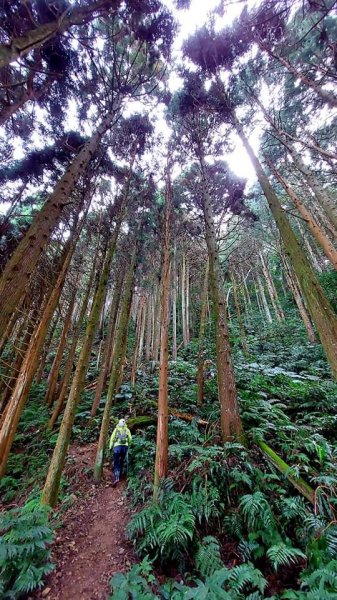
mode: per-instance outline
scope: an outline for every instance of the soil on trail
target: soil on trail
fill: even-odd
[[[66,471],[67,478],[71,480],[73,505],[62,515],[62,525],[56,532],[52,556],[52,562],[56,563],[56,568],[46,580],[44,588],[35,594],[33,598],[45,598],[49,600],[106,600],[111,592],[109,581],[115,572],[128,570],[136,560],[132,546],[126,539],[125,530],[131,512],[123,495],[125,484],[121,481],[117,487],[112,487],[112,474],[110,469],[105,467],[103,481],[95,486],[89,473],[93,466],[97,444],[91,444],[84,446],[75,445],[71,448]]]

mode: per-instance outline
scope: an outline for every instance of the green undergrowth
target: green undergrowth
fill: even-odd
[[[292,322],[281,327],[266,327],[259,338],[250,343],[251,355],[247,359],[237,347],[235,367],[241,415],[247,435],[247,447],[232,443],[221,446],[218,427],[219,414],[216,379],[213,375],[212,346],[206,347],[206,358],[211,357],[206,373],[204,405],[198,410],[196,406],[196,343],[192,343],[184,350],[178,361],[170,363],[170,407],[196,416],[192,423],[169,417],[169,478],[163,483],[157,504],[152,502],[152,478],[155,453],[155,426],[139,428],[135,436],[130,457],[128,493],[130,502],[139,509],[128,526],[128,533],[142,562],[127,574],[117,576],[112,581],[113,599],[120,600],[131,597],[154,598],[226,598],[230,599],[289,598],[337,598],[337,529],[336,522],[337,482],[336,407],[337,385],[332,381],[320,347],[307,342],[302,331],[298,331],[290,345]],[[303,498],[287,478],[277,471],[262,454],[254,442],[265,440],[289,465],[288,475],[294,478],[303,477],[315,490],[315,506]],[[155,413],[153,401],[157,393],[157,376],[142,371],[134,388],[131,414]],[[198,427],[196,420],[201,417],[209,421],[208,428]]]
[[[249,355],[243,356],[235,320],[231,323],[231,336],[234,343],[234,363],[240,410],[247,437],[246,447],[235,443],[222,445],[219,428],[219,411],[212,330],[208,331],[204,355],[206,360],[203,407],[197,408],[197,341],[180,350],[178,360],[169,364],[169,387],[170,409],[194,416],[192,422],[169,416],[169,477],[162,483],[157,504],[152,502],[156,428],[155,424],[158,389],[158,367],[140,365],[135,386],[131,387],[127,378],[116,397],[112,410],[111,431],[117,418],[126,417],[133,429],[133,441],[130,453],[127,499],[136,511],[127,528],[127,534],[133,543],[140,561],[129,573],[116,575],[111,582],[113,600],[140,599],[233,599],[294,598],[337,599],[337,536],[336,513],[337,463],[337,385],[332,381],[321,347],[309,343],[293,309],[288,306],[286,323],[267,325],[254,315],[245,321]],[[56,439],[61,417],[52,433],[45,428],[51,412],[43,404],[46,382],[34,386],[22,418],[5,477],[0,484],[0,492],[5,506],[14,502],[22,508],[4,513],[7,524],[1,523],[0,568],[4,590],[9,594],[16,580],[25,582],[27,592],[38,585],[49,568],[49,545],[52,534],[43,512],[38,516],[35,507],[28,519],[34,519],[18,534],[29,511],[24,502],[37,496],[43,483]],[[95,391],[87,388],[82,395],[73,430],[72,442],[83,445],[96,442],[106,398],[103,394],[96,418],[89,417]],[[288,475],[295,479],[301,476],[315,491],[315,505],[301,496],[289,480],[264,458],[256,442],[264,440],[289,466]],[[66,506],[72,483],[63,477],[60,496],[61,506]],[[86,384],[97,378],[96,359],[94,355]],[[36,539],[30,530],[37,518]],[[209,422],[205,428],[196,422],[201,418]],[[34,567],[25,574],[28,563]],[[90,464],[85,475],[91,477]]]

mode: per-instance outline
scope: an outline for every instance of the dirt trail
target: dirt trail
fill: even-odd
[[[100,484],[94,485],[87,472],[92,468],[95,456],[96,443],[84,446],[72,446],[66,472],[72,483],[74,502],[62,517],[62,526],[56,532],[56,540],[54,544],[52,560],[57,566],[53,573],[47,578],[44,588],[35,594],[33,598],[45,598],[49,600],[106,600],[110,594],[109,580],[115,572],[128,570],[135,559],[132,546],[125,538],[125,528],[130,516],[127,500],[122,496],[125,485],[122,481],[116,489],[112,487],[112,475],[109,469],[104,469],[104,478]]]

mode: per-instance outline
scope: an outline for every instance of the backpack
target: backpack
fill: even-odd
[[[124,428],[118,428],[117,431],[115,439],[115,443],[118,442],[120,446],[121,445],[125,445],[127,442],[128,437],[126,429],[126,427],[122,427]]]

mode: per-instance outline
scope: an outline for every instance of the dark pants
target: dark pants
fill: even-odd
[[[114,446],[114,476],[116,481],[119,481],[120,477],[122,475],[124,464],[126,467],[126,463],[128,448],[128,446],[124,445]]]

